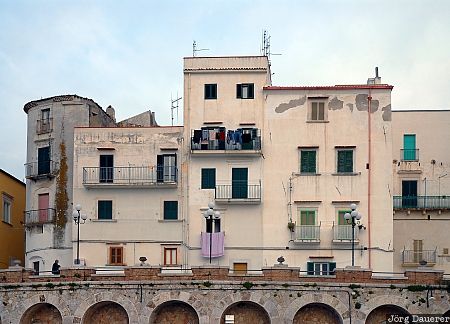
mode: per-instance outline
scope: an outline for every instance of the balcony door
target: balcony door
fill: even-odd
[[[100,169],[99,182],[102,183],[112,183],[113,181],[113,172],[114,162],[113,155],[100,155]]]
[[[48,146],[44,147],[38,148],[38,175],[47,174],[51,173],[50,172],[50,146]]]
[[[403,146],[404,150],[403,159],[405,161],[415,161],[417,157],[416,156],[416,135],[414,134],[405,134],[403,140]]]
[[[417,181],[415,180],[406,180],[402,181],[402,207],[410,208],[414,208],[417,207]]]
[[[48,212],[49,204],[49,195],[48,193],[46,194],[39,194],[38,197],[38,210],[39,222],[40,224],[44,223],[48,221],[48,216],[49,210]]]
[[[157,182],[175,182],[176,180],[176,154],[165,154],[163,155],[158,155],[157,158]]]
[[[248,197],[248,168],[232,168],[232,198],[237,199],[244,199]]]
[[[413,260],[414,263],[418,263],[423,260],[423,241],[421,240],[413,240],[413,249],[414,253]]]

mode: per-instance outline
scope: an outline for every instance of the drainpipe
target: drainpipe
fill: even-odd
[[[367,215],[368,223],[367,227],[368,231],[368,247],[369,255],[368,266],[371,270],[371,253],[372,249],[371,248],[371,170],[372,166],[371,161],[371,102],[372,98],[371,94],[371,90],[369,87],[368,102],[368,167],[368,211]]]

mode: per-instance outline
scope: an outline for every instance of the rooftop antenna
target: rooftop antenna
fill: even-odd
[[[176,99],[173,99],[171,94],[171,124],[173,127],[174,123],[174,110],[176,110],[177,121],[178,123],[178,116],[179,102],[182,98],[183,97],[178,97],[178,92],[177,94]]]
[[[270,56],[273,55],[281,55],[283,54],[279,54],[271,53],[270,48],[270,40],[271,36],[269,34],[267,30],[263,30],[262,40],[261,49],[261,55],[263,56],[267,56],[269,64],[269,66],[271,65]]]
[[[193,57],[196,57],[196,53],[201,51],[205,51],[210,50],[206,48],[202,49],[198,49],[197,47],[197,44],[195,40],[193,42]]]

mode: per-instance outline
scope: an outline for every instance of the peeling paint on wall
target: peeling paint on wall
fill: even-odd
[[[331,110],[335,110],[342,109],[343,107],[343,101],[340,100],[336,97],[334,97],[334,98],[330,100],[328,104],[328,108]]]
[[[348,108],[349,108],[352,113],[354,108],[352,103],[347,103],[349,104],[346,104]]]
[[[358,94],[355,99],[356,108],[360,111],[367,111],[368,109],[368,102],[367,97],[368,99],[368,94]],[[372,113],[378,110],[379,106],[379,101],[377,100],[372,100],[371,103],[371,113]]]
[[[391,121],[392,119],[391,104],[387,104],[389,105],[383,107],[382,110],[383,111],[382,118],[385,121]]]
[[[280,113],[282,113],[288,110],[289,109],[297,107],[303,105],[306,101],[306,96],[303,96],[302,98],[290,100],[288,103],[282,103],[275,108],[275,112]]]

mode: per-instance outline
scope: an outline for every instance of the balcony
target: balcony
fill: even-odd
[[[155,166],[151,167],[83,167],[83,185],[86,187],[117,188],[166,188],[177,187],[177,168],[174,166]]]
[[[450,196],[443,195],[441,196],[393,196],[393,206],[394,210],[437,210],[450,209]]]
[[[215,130],[193,130],[191,137],[191,153],[197,155],[213,155],[217,154],[240,155],[261,155],[261,137],[259,129],[242,129],[225,131],[225,128],[218,128]]]
[[[350,225],[334,225],[333,228],[333,242],[336,243],[351,243],[352,241],[352,226]],[[355,243],[359,243],[357,227],[355,227],[354,232],[354,241]]]
[[[320,225],[300,225],[295,227],[295,242],[304,243],[320,243]]]
[[[43,119],[37,120],[37,126],[36,130],[38,135],[52,132],[53,128],[53,118],[46,118],[48,119]]]
[[[416,266],[421,265],[422,261],[426,261],[426,266],[432,266],[436,264],[436,251],[434,250],[418,250],[420,251],[412,250],[406,250],[402,251],[402,265],[405,266]]]
[[[51,160],[46,161],[30,162],[25,164],[25,178],[33,180],[37,180],[45,178],[51,178],[55,177],[58,170],[58,162]]]
[[[419,149],[401,149],[400,151],[401,161],[418,161],[419,159]]]
[[[56,213],[55,209],[51,208],[46,208],[48,209],[29,210],[24,212],[25,216],[25,226],[29,227],[37,225],[50,224],[55,222],[55,217]]]
[[[249,183],[245,181],[233,181],[229,184],[217,184],[215,188],[215,201],[218,203],[241,204],[260,204],[261,200],[261,182],[253,183]]]

